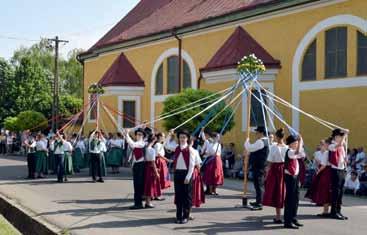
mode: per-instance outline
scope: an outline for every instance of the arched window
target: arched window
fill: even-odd
[[[358,46],[357,44],[358,49],[357,56],[358,56],[357,61],[357,75],[366,75],[367,73],[367,36],[366,36],[360,32],[358,32]]]
[[[316,38],[310,45],[305,54],[303,58],[302,69],[302,76],[301,80],[304,81],[309,81],[316,80]]]
[[[159,67],[155,76],[155,95],[176,94],[180,92],[180,87],[181,89],[192,88],[191,79],[192,79],[191,75],[191,71],[189,66],[187,62],[183,59],[181,62],[182,69],[181,74],[181,80],[180,82],[179,69],[179,57],[176,55],[169,57],[163,61]],[[164,87],[166,87],[166,93],[164,94]],[[164,71],[165,69],[166,67],[166,71]]]
[[[325,33],[325,78],[332,78],[345,77],[347,74],[347,27],[337,27],[327,30]]]
[[[162,95],[163,93],[163,65],[162,63],[158,69],[156,76],[155,83],[156,81],[155,86],[156,89],[155,94],[158,95]]]

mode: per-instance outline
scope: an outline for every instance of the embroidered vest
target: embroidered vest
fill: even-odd
[[[174,169],[176,169],[176,165],[177,165],[178,158],[180,155],[180,153],[182,153],[182,157],[183,156],[186,167],[188,170],[190,158],[190,154],[189,147],[185,148],[182,151],[179,145],[175,150],[174,155],[174,160],[173,165],[174,163]]]
[[[136,161],[137,161],[144,157],[144,148],[134,148],[133,151],[133,153],[135,157]]]
[[[296,174],[297,166],[299,163],[298,164],[298,159],[291,159],[288,157],[289,149],[286,151],[285,160],[285,167],[284,169],[288,171],[290,175],[295,176]]]
[[[335,151],[329,151],[329,161],[333,166],[338,167],[339,165],[340,160],[344,157],[344,155],[343,146],[338,147]]]

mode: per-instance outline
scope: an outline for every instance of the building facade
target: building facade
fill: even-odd
[[[268,70],[258,78],[264,87],[298,107],[321,118],[351,130],[349,141],[352,146],[364,146],[367,128],[367,0],[264,0],[234,1],[216,0],[200,1],[158,0],[154,1],[142,0],[139,4],[87,52],[78,56],[84,65],[84,103],[91,99],[87,88],[94,83],[101,83],[107,92],[101,97],[101,101],[116,111],[112,116],[99,107],[85,117],[87,131],[95,128],[96,112],[100,115],[99,127],[115,133],[117,124],[121,127],[130,127],[138,124],[137,120],[154,120],[161,112],[163,108],[162,102],[168,97],[178,93],[185,88],[203,89],[219,91],[231,86],[237,78],[235,66],[238,60],[249,53],[254,53],[264,61]],[[286,121],[301,132],[308,146],[313,147],[317,145],[319,140],[330,135],[330,130],[296,111],[274,103],[267,101],[270,106],[276,105]],[[246,96],[235,116],[236,127],[224,137],[224,142],[235,142],[241,149],[244,139],[247,120]],[[153,127],[160,129],[162,123],[156,122]],[[281,126],[274,116],[268,115],[275,120],[276,126]],[[123,118],[119,113],[125,113],[129,118]],[[259,124],[251,121],[252,126]],[[118,120],[114,123],[111,118]],[[181,66],[178,65],[181,57]]]

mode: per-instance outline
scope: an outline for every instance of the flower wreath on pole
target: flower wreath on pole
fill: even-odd
[[[264,72],[265,72],[266,68],[262,60],[256,57],[255,54],[250,54],[249,56],[245,56],[238,62],[237,71],[241,74],[258,74]]]
[[[93,84],[89,86],[91,87],[88,88],[88,92],[89,94],[93,94],[100,95],[105,93],[105,92],[102,86],[96,83]]]

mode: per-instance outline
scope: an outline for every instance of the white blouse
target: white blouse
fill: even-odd
[[[286,145],[279,145],[276,143],[277,144],[272,144],[269,149],[269,153],[267,159],[268,162],[278,163],[286,161],[285,160],[285,156],[288,149],[288,146]]]
[[[155,151],[156,151],[157,155],[164,157],[165,155],[165,150],[163,144],[159,143],[156,143],[154,147]]]
[[[111,148],[115,147],[120,148],[124,147],[123,146],[123,140],[121,139],[112,139],[111,138],[110,143]]]
[[[156,157],[156,153],[155,149],[151,147],[147,147],[146,149],[145,160],[148,161],[155,161]]]
[[[322,151],[317,151],[314,156],[317,162],[323,166],[327,166],[330,165],[329,162],[329,153],[328,151],[320,152]]]

